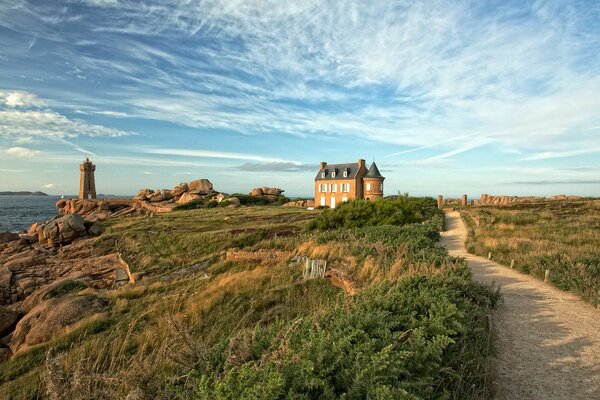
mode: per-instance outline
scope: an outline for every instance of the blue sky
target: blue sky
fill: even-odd
[[[317,163],[375,159],[386,179],[386,193],[407,192],[417,195],[558,194],[600,195],[600,1],[269,1],[130,1],[126,0],[46,1],[0,0],[0,190],[42,190],[56,194],[78,192],[78,164],[88,155],[97,165],[96,180],[99,193],[131,194],[141,187],[170,188],[182,181],[208,177],[219,191],[248,191],[255,186],[279,186],[292,196],[311,195]]]

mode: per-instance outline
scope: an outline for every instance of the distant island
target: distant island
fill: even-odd
[[[4,192],[0,192],[0,196],[47,196],[49,195],[45,193],[40,191],[33,192],[27,191],[15,191],[17,192],[11,191],[2,191]]]

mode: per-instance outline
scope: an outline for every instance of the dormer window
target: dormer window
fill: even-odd
[[[335,178],[336,177],[336,173],[334,169],[331,174],[332,178]]]
[[[348,171],[346,168],[343,172],[343,176],[345,179],[348,175]]]
[[[324,172],[321,173],[321,178],[325,178],[326,177],[326,173]]]

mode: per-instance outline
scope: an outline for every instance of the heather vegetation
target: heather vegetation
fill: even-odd
[[[557,200],[497,207],[486,207],[464,208],[461,212],[469,227],[468,251],[480,255],[486,256],[491,252],[494,260],[509,266],[513,260],[516,269],[543,279],[546,270],[550,270],[549,281],[561,289],[576,293],[595,305],[600,304],[600,250],[598,246],[600,242],[600,200]]]
[[[90,244],[98,255],[118,250],[133,272],[146,274],[137,284],[102,291],[65,284],[56,295],[77,296],[94,292],[108,301],[109,311],[85,320],[56,340],[31,348],[0,365],[0,398],[107,399],[125,398],[148,399],[367,399],[483,399],[490,394],[488,358],[492,350],[488,314],[499,298],[497,292],[473,282],[465,261],[449,257],[444,249],[436,246],[442,219],[432,199],[407,199],[377,201],[372,209],[356,201],[333,211],[312,211],[280,207],[202,208],[149,217],[114,219],[104,223],[102,235]],[[294,254],[328,260],[328,278],[303,280],[303,263],[292,262]],[[352,223],[306,228],[314,221],[339,213]]]

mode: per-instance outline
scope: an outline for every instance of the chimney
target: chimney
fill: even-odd
[[[326,162],[320,162],[320,169],[322,170],[326,168],[327,164]]]
[[[359,159],[358,162],[358,168],[361,169],[363,167],[365,167],[365,160],[363,159]]]

